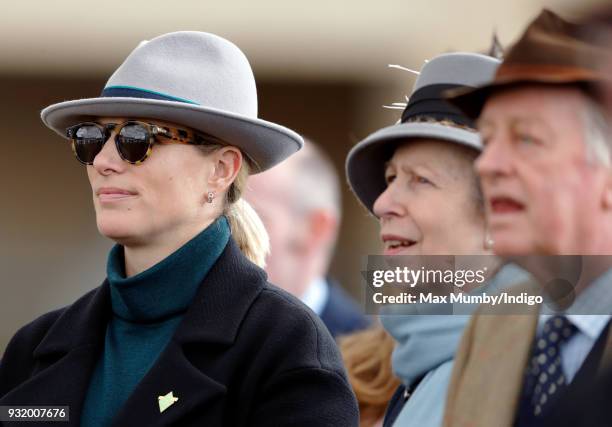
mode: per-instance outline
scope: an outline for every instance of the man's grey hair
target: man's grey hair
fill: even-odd
[[[582,112],[583,116],[584,136],[587,147],[587,154],[590,160],[601,164],[605,166],[610,167],[612,163],[612,135],[610,135],[610,126],[607,116],[600,105],[594,100],[589,97],[585,97],[585,107]]]

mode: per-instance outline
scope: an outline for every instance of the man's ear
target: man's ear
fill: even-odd
[[[335,241],[338,229],[339,223],[337,216],[329,211],[322,209],[314,209],[309,214],[309,224],[308,231],[310,235],[310,242],[318,252],[322,247],[326,247],[331,245]]]
[[[226,191],[234,181],[240,170],[243,160],[241,151],[238,148],[230,146],[226,146],[214,151],[211,155],[213,162],[213,166],[208,181],[209,191],[214,191],[218,193]]]

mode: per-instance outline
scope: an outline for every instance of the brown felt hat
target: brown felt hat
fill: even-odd
[[[593,28],[587,24],[571,23],[564,20],[549,10],[545,9],[530,24],[520,38],[507,52],[491,83],[475,88],[463,88],[446,91],[447,100],[458,107],[470,118],[478,118],[488,97],[496,91],[523,84],[583,85],[587,87],[592,84],[611,79],[599,69],[605,57],[609,57],[612,51],[602,38],[594,37]]]

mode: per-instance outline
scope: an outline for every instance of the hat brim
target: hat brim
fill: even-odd
[[[404,123],[383,128],[372,134],[354,146],[347,157],[346,166],[347,179],[353,191],[362,204],[372,213],[374,202],[385,189],[386,185],[384,174],[385,163],[390,159],[399,144],[407,142],[406,139],[423,138],[440,140],[458,144],[480,151],[482,147],[479,134],[476,132],[436,123]]]
[[[296,133],[282,126],[260,119],[248,117],[217,109],[175,101],[121,97],[110,97],[106,98],[95,98],[67,101],[47,106],[41,113],[42,123],[66,139],[66,129],[76,123],[96,117],[123,117],[156,119],[170,122],[212,135],[231,145],[240,148],[255,164],[251,173],[258,173],[270,168],[296,152],[303,146],[303,139]]]
[[[587,86],[593,84],[597,84],[603,80],[600,76],[595,75],[591,78],[577,78],[549,75],[547,76],[514,77],[499,78],[487,85],[475,88],[462,88],[447,90],[444,95],[448,102],[460,109],[468,118],[475,120],[479,117],[489,97],[498,92],[524,85],[544,85],[548,86],[565,85]]]

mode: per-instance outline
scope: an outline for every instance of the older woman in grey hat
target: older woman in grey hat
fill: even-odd
[[[105,283],[66,308],[46,314],[17,332],[0,362],[0,405],[15,407],[30,405],[67,407],[68,425],[97,426],[173,425],[246,426],[356,426],[358,409],[334,342],[318,318],[293,297],[266,282],[265,273],[255,264],[262,264],[268,239],[255,213],[239,198],[249,174],[268,169],[301,148],[302,138],[286,128],[257,118],[257,101],[253,73],[243,53],[227,40],[202,32],[168,33],[138,46],[110,78],[100,97],[59,103],[42,110],[43,123],[70,141],[76,158],[87,167],[99,232],[116,242],[108,257]]]
[[[438,254],[467,255],[490,254],[486,231],[482,198],[473,164],[481,149],[480,139],[472,123],[460,111],[444,101],[442,94],[446,89],[478,85],[490,81],[500,61],[487,56],[468,53],[450,53],[435,57],[423,67],[399,123],[376,131],[352,149],[347,160],[347,173],[349,182],[359,200],[380,221],[380,238],[386,255],[431,255]],[[440,426],[453,357],[462,332],[469,316],[447,315],[407,315],[389,314],[381,317],[384,328],[395,338],[397,344],[392,356],[393,370],[403,383],[390,403],[384,426]],[[501,270],[495,282],[506,282],[514,273]]]

